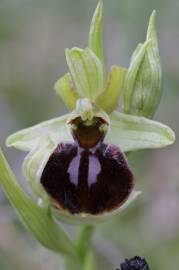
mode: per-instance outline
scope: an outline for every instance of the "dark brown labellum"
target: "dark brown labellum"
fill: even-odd
[[[117,147],[113,145],[108,145],[102,144],[94,150],[94,152],[89,149],[81,149],[75,144],[59,144],[54,152],[49,159],[41,176],[41,183],[54,202],[56,207],[64,209],[73,214],[84,213],[89,213],[95,215],[110,211],[117,208],[124,203],[133,189],[134,179],[132,174],[123,155]]]
[[[107,123],[103,119],[95,117],[91,124],[83,122],[79,116],[70,123],[75,126],[73,133],[74,143],[60,143],[50,157],[45,167],[41,177],[41,183],[57,208],[64,209],[73,214],[86,213],[96,215],[116,209],[124,203],[132,191],[134,184],[134,178],[132,173],[128,166],[126,159],[117,146],[113,145],[107,145],[102,143],[105,133],[101,128],[102,125]]]

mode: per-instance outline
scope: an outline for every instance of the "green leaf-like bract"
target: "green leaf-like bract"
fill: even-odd
[[[73,244],[71,240],[66,233],[53,219],[50,213],[46,207],[42,207],[37,204],[33,201],[31,199],[22,189],[18,184],[15,177],[12,172],[1,150],[0,151],[0,185],[3,189],[12,205],[15,209],[26,227],[29,229],[39,242],[47,248],[51,250],[59,253],[63,253],[67,255],[74,254],[75,250]]]

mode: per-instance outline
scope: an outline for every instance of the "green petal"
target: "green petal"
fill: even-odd
[[[58,80],[55,85],[55,89],[57,93],[61,98],[64,103],[68,109],[72,111],[73,110],[75,109],[77,100],[80,98],[80,97],[76,91],[74,89],[72,79],[70,74],[68,72],[67,74]]]
[[[49,249],[56,252],[60,252],[66,254],[71,254],[75,251],[72,243],[68,236],[63,229],[54,222],[50,213],[47,208],[38,206],[35,202],[33,202],[30,198],[21,188],[17,183],[15,177],[12,172],[1,150],[0,151],[0,183],[10,202],[17,212],[24,224],[32,233],[40,243]]]
[[[84,97],[91,99],[89,100],[93,102],[98,95],[103,91],[103,76],[102,65],[100,61],[96,55],[88,48],[84,50],[78,48],[74,48],[70,50],[66,48],[66,57],[69,68],[74,81],[76,86],[77,91],[81,97],[86,98]]]
[[[44,137],[43,139],[42,137],[42,142],[27,155],[24,161],[23,166],[24,175],[27,179],[31,185],[32,189],[38,196],[42,197],[46,197],[46,193],[42,187],[40,183],[40,179],[45,166],[50,156],[56,148],[56,144],[55,144],[51,141],[49,137]]]
[[[121,113],[116,111],[111,114],[110,118],[111,122],[111,128],[105,139],[105,143],[112,143],[118,145],[122,151],[126,152],[131,151],[148,148],[160,148],[169,145],[173,144],[175,140],[175,135],[173,131],[169,127],[158,122],[147,119],[147,118],[129,115]]]
[[[6,141],[7,146],[11,147],[12,146],[16,148],[24,151],[28,151],[33,149],[38,146],[42,139],[42,137],[47,136],[56,144],[57,144],[62,141],[72,141],[72,138],[70,134],[66,125],[66,122],[70,114],[68,114],[61,117],[55,118],[51,120],[46,121],[29,128],[24,129],[13,134],[8,137]]]
[[[105,64],[104,59],[103,40],[103,2],[101,1],[100,0],[95,11],[91,24],[89,36],[89,47],[96,55],[100,60],[103,66],[104,76],[105,79]]]
[[[113,66],[110,71],[108,80],[106,88],[102,94],[96,99],[95,104],[101,109],[102,109],[109,114],[116,109],[117,109],[119,100],[119,96],[120,96],[124,80],[126,73],[127,70],[124,68],[116,66]]]

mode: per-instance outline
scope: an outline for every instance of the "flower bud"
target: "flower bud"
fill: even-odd
[[[158,46],[155,21],[156,17],[155,10],[151,16],[147,33],[147,38],[145,43],[138,46],[132,57],[129,69],[127,73],[125,82],[124,86],[123,103],[123,112],[130,114],[148,117],[152,119],[158,107],[161,97],[161,82],[162,78]]]

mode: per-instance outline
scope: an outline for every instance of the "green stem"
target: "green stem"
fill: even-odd
[[[76,246],[77,252],[81,261],[84,261],[84,259],[88,250],[89,250],[90,246],[90,241],[94,232],[94,226],[88,225],[86,226],[84,226],[81,230],[78,236],[77,240],[77,244]]]
[[[86,269],[86,265],[89,266],[87,264],[90,264],[90,260],[88,260],[92,257],[87,255],[91,255],[91,248],[90,241],[92,236],[94,232],[94,227],[89,225],[82,227],[76,241],[76,246],[75,244],[76,250],[76,257],[74,257],[70,256],[66,257],[66,270],[84,270],[84,266]]]

